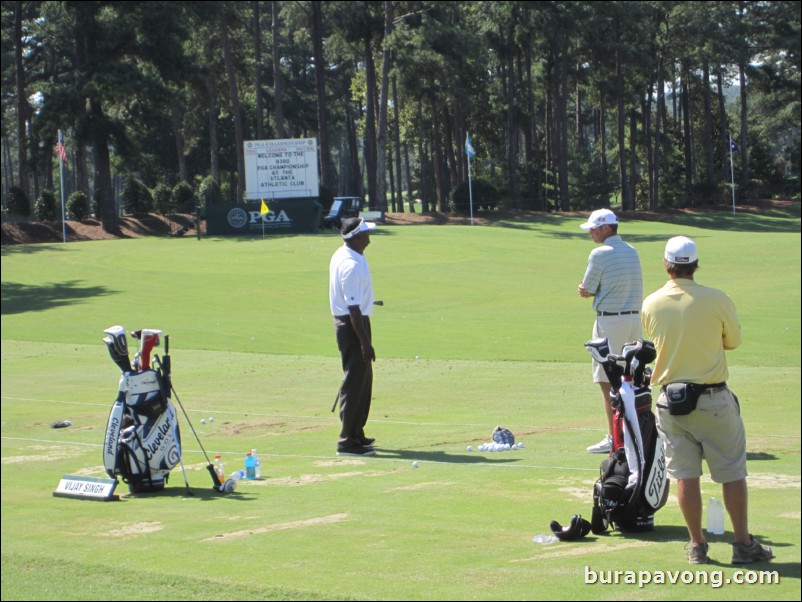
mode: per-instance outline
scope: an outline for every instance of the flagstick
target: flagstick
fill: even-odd
[[[66,243],[66,226],[65,201],[64,178],[64,162],[59,151],[60,183],[61,207],[62,215],[63,242]],[[58,133],[58,140],[63,149],[63,141],[62,132],[59,128]]]
[[[737,214],[736,213],[735,196],[734,169],[733,162],[733,158],[732,137],[730,132],[729,137],[730,156],[731,164],[731,175],[732,195],[732,199],[733,215]]]
[[[468,165],[469,187],[470,213],[471,225],[474,225],[473,210],[472,190],[471,167],[471,160],[469,155],[468,158]]]

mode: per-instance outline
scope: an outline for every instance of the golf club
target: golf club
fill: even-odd
[[[214,488],[218,490],[219,481],[213,465],[195,430],[187,413],[171,381],[170,374],[169,343],[169,335],[165,335],[165,356],[163,361],[158,355],[154,357],[154,364],[162,369],[162,374],[167,386],[172,393],[186,419],[188,424],[194,435],[207,462],[207,468],[212,478],[214,484]]]
[[[120,368],[123,373],[132,372],[132,366],[128,354],[127,340],[125,330],[122,326],[117,325],[103,330],[108,335],[102,339],[106,343],[110,355],[113,360]]]
[[[152,329],[132,330],[131,335],[140,342],[140,347],[134,358],[134,367],[138,372],[150,368],[150,357],[153,347],[159,346],[159,338],[162,333],[162,330]]]

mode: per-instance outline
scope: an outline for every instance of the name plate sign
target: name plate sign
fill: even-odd
[[[57,497],[64,497],[82,499],[88,499],[98,501],[111,501],[118,500],[119,496],[113,493],[117,484],[117,480],[105,478],[100,478],[71,475],[64,475],[60,481],[56,490],[52,494]]]

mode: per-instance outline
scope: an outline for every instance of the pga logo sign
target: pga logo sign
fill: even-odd
[[[292,220],[287,216],[286,212],[282,209],[278,213],[271,211],[263,215],[261,215],[260,211],[250,211],[250,224],[256,224],[261,221],[268,223],[281,222],[291,223]]]
[[[226,218],[229,226],[235,229],[241,229],[247,226],[253,227],[257,227],[261,224],[271,224],[275,227],[290,226],[292,221],[283,209],[277,212],[272,211],[263,215],[258,210],[252,211],[246,211],[239,207],[230,210]]]

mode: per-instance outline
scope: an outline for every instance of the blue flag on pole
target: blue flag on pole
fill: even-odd
[[[469,160],[474,158],[476,154],[470,139],[469,135],[466,131],[465,153]]]
[[[732,152],[733,151],[738,151],[739,149],[738,145],[737,144],[734,140],[730,139],[730,144]]]

